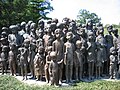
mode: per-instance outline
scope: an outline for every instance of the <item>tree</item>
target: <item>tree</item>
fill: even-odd
[[[33,15],[31,15],[33,19],[39,19],[43,18],[44,19],[48,19],[50,18],[46,16],[49,12],[53,10],[53,7],[51,6],[49,1],[47,0],[30,0],[29,9],[29,10],[33,12],[34,13],[30,13]]]
[[[50,3],[49,0],[0,0],[0,28],[4,26],[8,26],[12,24],[22,23],[20,22],[25,21],[26,21],[26,22],[30,20],[36,21],[37,20],[42,18],[44,19],[48,19],[50,18],[46,16],[49,12],[53,10],[53,8]]]
[[[85,9],[81,9],[78,14],[77,17],[77,22],[79,23],[86,24],[87,20],[93,20],[91,21],[95,24],[100,22],[101,20],[101,18],[97,17],[99,16],[94,13],[91,13]]]

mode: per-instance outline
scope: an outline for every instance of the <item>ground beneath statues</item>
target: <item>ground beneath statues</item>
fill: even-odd
[[[20,81],[29,85],[40,85],[38,86],[46,85],[50,85],[50,83],[46,83],[45,81],[37,81],[34,79],[29,79],[30,77],[29,75],[27,80],[23,80],[23,77],[21,76],[13,76],[16,78]],[[60,85],[63,87],[67,87],[71,85],[64,83],[63,83]]]
[[[42,81],[37,81],[34,79],[30,79],[30,76],[26,76],[28,77],[28,80],[23,80],[23,77],[21,76],[12,76],[14,77],[20,81],[26,84],[31,85],[40,85],[38,86],[46,85],[50,85],[50,84],[45,82],[44,80]],[[120,81],[120,79],[109,79],[109,77],[103,77],[105,78],[91,80],[86,79],[86,78],[81,81],[83,82],[87,82],[85,83],[89,82],[93,82],[97,80],[101,80],[110,81],[116,82]],[[70,84],[65,83],[65,80],[62,81],[64,82],[60,85],[63,87],[67,87],[72,85],[76,85],[74,84],[76,83]],[[75,82],[74,79],[73,82]],[[1,76],[1,72],[0,74]],[[9,75],[9,74],[8,73],[8,75]]]
[[[15,76],[15,78],[16,78],[20,81],[27,84],[32,85],[51,85],[49,84],[48,84],[44,81],[37,81],[34,79],[22,80],[23,79],[22,76]],[[109,79],[109,77],[105,77],[105,78],[90,80],[86,79],[81,80],[84,82],[93,82],[97,80],[100,80],[111,81],[115,82],[120,81],[120,79]],[[64,82],[60,85],[63,87],[67,87],[73,85],[75,84],[70,84],[72,85],[65,83],[65,80],[62,81]],[[27,77],[30,78],[30,76]],[[74,79],[73,82],[75,82]]]

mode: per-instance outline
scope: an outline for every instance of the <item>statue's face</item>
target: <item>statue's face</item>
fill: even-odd
[[[12,28],[11,30],[13,35],[14,34],[15,34],[17,30],[15,29],[17,28]]]
[[[84,29],[80,29],[80,35],[84,35],[85,31]]]
[[[60,38],[61,35],[60,32],[57,32],[56,34],[55,32],[56,38]]]
[[[6,39],[4,38],[5,39],[1,40],[1,43],[4,44],[6,43]]]
[[[88,25],[91,26],[93,24],[90,22],[88,22]]]
[[[60,38],[60,34],[58,32],[56,35],[56,38]]]
[[[23,44],[25,45],[24,46],[27,48],[29,47],[29,43],[27,42]]]
[[[35,22],[34,24],[33,22],[30,26],[31,31],[34,32],[35,32],[36,26]]]
[[[40,22],[42,23],[40,23],[37,25],[41,28],[44,28],[44,23]]]
[[[10,46],[10,50],[14,50],[15,48],[15,46]]]
[[[88,38],[89,40],[93,40],[93,35],[89,35]]]
[[[77,43],[76,46],[77,48],[81,48],[82,44],[83,43]]]
[[[38,49],[38,53],[41,54],[45,53],[44,52],[44,48],[43,47],[39,47]]]
[[[25,25],[24,25],[20,27],[23,29],[25,29]]]
[[[103,34],[105,32],[103,30],[99,30],[99,34]]]
[[[56,28],[56,23],[51,23],[50,28],[52,32],[54,32]]]
[[[52,32],[53,31],[55,30],[55,26],[51,26],[50,28]]]
[[[47,33],[51,33],[51,29],[49,28],[47,28]]]
[[[38,32],[38,37],[39,37],[43,36],[43,32]]]
[[[56,54],[54,53],[51,54],[50,52],[50,56],[51,60],[56,61]]]
[[[68,32],[66,36],[67,39],[70,40],[72,39],[72,33],[70,33]]]
[[[30,29],[30,26],[28,25],[27,26],[26,24],[25,29],[27,33]]]
[[[66,33],[69,31],[65,28],[64,27],[63,32],[66,36]]]
[[[24,49],[22,49],[21,51],[23,54],[24,50]]]
[[[114,51],[113,49],[112,54],[115,55],[116,53],[115,49]]]
[[[31,29],[32,32],[35,31],[35,27],[33,25]]]
[[[38,49],[38,53],[40,53],[40,54],[44,52],[42,51],[44,50]]]

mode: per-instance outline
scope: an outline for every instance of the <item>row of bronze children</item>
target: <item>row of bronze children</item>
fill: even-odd
[[[119,50],[120,44],[120,39],[118,33],[118,29],[113,28],[111,25],[107,27],[108,33],[107,35],[104,35],[104,29],[102,25],[102,24],[93,25],[92,20],[89,20],[86,25],[77,25],[75,21],[67,18],[64,18],[62,22],[63,23],[59,23],[57,19],[49,20],[46,25],[45,25],[44,21],[40,20],[39,20],[37,24],[32,21],[27,22],[29,23],[23,22],[20,24],[15,25],[11,25],[9,28],[5,27],[2,28],[1,33],[0,41],[1,45],[0,60],[2,74],[7,73],[7,70],[9,66],[11,75],[16,75],[17,72],[18,74],[23,76],[23,80],[28,78],[27,77],[29,72],[31,73],[31,78],[36,78],[36,80],[42,80],[44,75],[46,80],[47,83],[51,82],[51,85],[56,84],[54,85],[58,85],[63,82],[61,80],[65,79],[67,83],[72,83],[74,78],[77,81],[83,80],[85,78],[89,78],[87,79],[91,80],[95,78],[100,78],[104,76],[108,76],[112,79],[113,78],[119,78],[120,48]]]

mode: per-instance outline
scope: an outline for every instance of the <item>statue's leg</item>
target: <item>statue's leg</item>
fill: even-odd
[[[95,73],[96,78],[98,78],[98,66],[96,64],[96,68]]]
[[[114,74],[113,63],[111,66],[111,70],[110,68],[111,72],[110,70],[111,76],[110,74],[111,77],[109,78],[113,79]]]
[[[36,75],[36,79],[37,77],[36,81],[40,80],[40,75]]]
[[[49,83],[49,74],[48,67],[45,66],[45,78],[47,83]]]
[[[99,65],[98,70],[98,78],[100,78],[101,72],[101,67]]]
[[[1,62],[2,68],[2,74],[4,74],[4,61]]]
[[[109,60],[105,61],[104,66],[104,71],[105,69],[104,73],[106,76],[107,74],[108,63],[107,65],[108,61]]]
[[[83,65],[80,65],[79,68],[79,79],[81,80],[82,79],[83,71]]]
[[[24,65],[22,64],[20,65],[21,71],[21,73],[23,77],[23,81],[24,79]]]
[[[30,66],[31,78],[35,78],[34,69],[34,62],[30,61]]]
[[[114,77],[117,78],[118,78],[118,73],[117,64],[115,62],[114,69]]]
[[[5,70],[6,75],[7,73],[7,61],[4,62]]]
[[[109,73],[110,79],[111,77],[111,66],[110,64]]]
[[[104,69],[103,71],[104,67],[104,63],[102,63],[101,70],[101,74],[103,77],[103,73]]]
[[[70,69],[69,67],[70,71],[70,79],[69,77],[70,80],[70,84],[72,82],[72,78],[73,72],[73,65],[69,65]]]
[[[92,62],[91,74],[91,77],[95,76],[94,75],[94,62]]]
[[[76,66],[75,71],[75,77],[76,81],[79,81],[78,76],[78,66]]]
[[[59,77],[58,72],[55,72],[54,75],[54,81],[56,86],[60,85],[59,84],[59,79],[58,75]]]
[[[67,63],[65,66],[65,71],[66,79],[66,83],[69,83],[69,73],[68,70],[69,72],[68,68],[69,70],[68,65]]]
[[[88,68],[89,66],[88,71],[88,75],[89,73],[88,78],[90,81],[91,73],[91,64],[92,63],[88,62]]]
[[[17,64],[17,71],[20,76],[22,75],[20,63],[19,65],[19,61]]]
[[[16,65],[14,61],[13,63],[13,74],[17,75],[16,74]]]
[[[40,73],[39,77],[40,75],[39,80],[42,81],[42,79],[43,73],[44,72],[40,71]]]
[[[11,75],[15,75],[13,73],[12,63],[13,64],[11,60],[9,62],[10,71]]]
[[[59,79],[60,85],[62,82],[62,78],[63,70],[62,72],[63,68],[63,65],[61,64],[60,63],[58,71],[59,75]]]
[[[54,80],[53,76],[54,78],[53,71],[50,77],[50,85],[54,85]]]
[[[109,69],[110,63],[110,59],[108,57],[107,64],[107,75],[109,75]]]
[[[25,78],[27,81],[27,67],[26,63],[24,67],[25,74]]]

